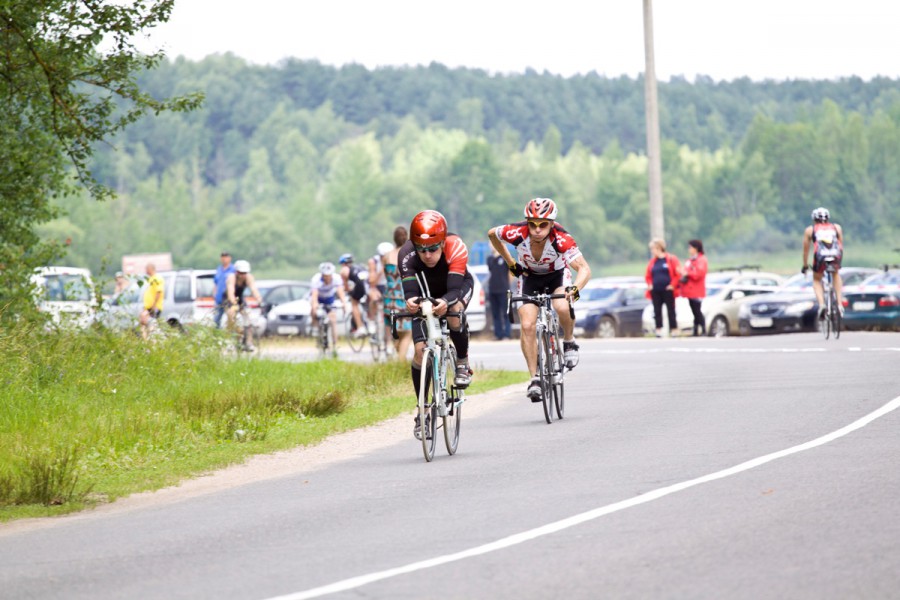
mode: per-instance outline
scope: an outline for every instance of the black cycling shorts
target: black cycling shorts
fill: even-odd
[[[360,301],[366,296],[366,288],[365,284],[360,282],[355,284],[349,294],[350,298]]]
[[[413,320],[412,325],[412,335],[414,343],[424,342],[427,338],[424,319],[418,318]],[[470,279],[465,279],[460,289],[460,295],[459,302],[462,302],[463,306],[467,307],[472,297],[474,282]],[[466,323],[466,329],[469,327]]]
[[[531,274],[521,276],[521,295],[533,295],[541,293],[546,293],[550,294],[563,285],[564,279],[564,272],[561,270],[545,274]]]
[[[148,309],[148,313],[151,318],[157,319],[160,317],[161,311],[158,309]]]

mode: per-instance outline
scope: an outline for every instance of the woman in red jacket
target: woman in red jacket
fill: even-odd
[[[647,266],[645,278],[648,286],[647,297],[651,299],[654,310],[654,315],[657,337],[662,337],[662,305],[666,304],[669,328],[669,335],[678,331],[675,309],[675,298],[678,294],[680,263],[676,256],[666,252],[666,244],[664,240],[657,238],[650,242],[649,246],[652,256]]]
[[[702,241],[695,239],[688,242],[688,249],[689,257],[685,262],[681,271],[681,280],[680,295],[688,299],[694,317],[693,336],[706,335],[706,329],[705,318],[701,311],[702,301],[706,294],[705,283],[708,267]]]

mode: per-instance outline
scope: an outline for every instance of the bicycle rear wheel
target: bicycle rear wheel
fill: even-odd
[[[363,346],[366,342],[368,336],[366,330],[366,324],[364,318],[362,320],[362,331],[366,333],[366,335],[354,335],[358,332],[354,330],[354,322],[352,312],[345,317],[345,331],[348,343],[353,351],[357,353],[361,351]]]
[[[423,367],[421,371],[419,407],[419,417],[421,425],[421,439],[424,455],[427,462],[431,462],[434,457],[437,441],[436,437],[437,403],[440,397],[439,386],[439,374],[434,367],[426,368],[433,358],[430,352],[426,350],[423,359]],[[426,391],[429,387],[427,383],[430,376],[432,380],[430,393]]]
[[[442,377],[444,383],[443,388],[445,390],[444,401],[446,405],[446,413],[443,417],[443,431],[446,448],[449,455],[454,455],[458,447],[461,419],[461,391],[451,384],[450,379],[454,377],[457,362],[455,349],[451,346],[449,351],[444,354],[444,367]]]
[[[552,356],[550,348],[550,333],[544,329],[537,337],[538,345],[538,374],[540,378],[542,397],[542,403],[545,419],[548,424],[552,424],[554,412],[553,387],[551,378]]]
[[[837,302],[836,293],[832,287],[831,292],[831,313],[830,317],[832,322],[832,328],[835,340],[839,339],[842,325],[842,317],[840,308]]]
[[[564,353],[560,342],[558,336],[552,336],[551,341],[553,348],[553,362],[552,366],[553,386],[553,397],[557,418],[564,419],[565,404],[564,387],[565,362]]]

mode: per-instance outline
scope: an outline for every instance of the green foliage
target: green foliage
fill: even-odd
[[[50,262],[62,249],[52,244],[41,244],[35,227],[52,219],[59,212],[50,199],[72,193],[81,185],[96,199],[110,198],[112,190],[93,178],[90,162],[97,144],[107,140],[146,113],[197,107],[200,97],[191,95],[161,101],[141,89],[136,80],[137,72],[154,68],[162,58],[161,54],[142,55],[136,51],[131,40],[169,17],[174,0],[99,3],[76,0],[48,0],[40,2],[1,0],[0,7],[0,128],[0,232],[0,268],[3,272],[0,298],[14,309],[0,312],[0,320],[28,314],[31,306],[29,276],[33,267]]]
[[[609,79],[594,75],[565,78],[536,74],[501,76],[439,66],[367,71],[359,66],[337,69],[313,62],[289,61],[277,67],[257,67],[227,54],[195,63],[181,59],[140,74],[140,83],[161,96],[192,88],[204,89],[209,102],[200,110],[139,121],[116,137],[117,152],[98,146],[95,163],[101,181],[121,194],[119,200],[97,209],[85,198],[58,201],[68,216],[44,230],[48,239],[63,244],[74,263],[97,270],[104,261],[114,266],[122,254],[170,250],[178,267],[213,267],[220,250],[227,248],[252,262],[261,276],[308,275],[318,263],[349,251],[363,258],[420,210],[437,207],[469,245],[484,240],[488,227],[519,219],[523,202],[534,196],[550,196],[559,200],[562,224],[570,230],[599,274],[617,262],[646,258],[649,233],[642,81],[625,78]],[[898,244],[900,171],[900,94],[890,80],[822,82],[715,82],[702,78],[692,82],[676,79],[660,85],[665,222],[669,245],[679,249],[690,238],[706,239],[710,252],[795,248],[812,208],[825,204],[844,227],[847,240]]]

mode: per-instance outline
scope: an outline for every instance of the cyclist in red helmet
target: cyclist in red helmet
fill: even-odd
[[[473,275],[467,269],[468,249],[459,236],[448,232],[447,221],[440,212],[433,210],[419,212],[412,220],[409,232],[409,239],[399,248],[398,265],[408,312],[416,312],[418,308],[417,300],[424,295],[417,278],[424,278],[431,296],[437,299],[433,314],[440,316],[449,311],[455,312],[464,311],[471,299],[474,287]],[[469,337],[468,326],[462,324],[460,318],[448,318],[449,334],[457,353],[458,361],[453,384],[464,389],[471,381],[471,371],[468,359]],[[415,350],[411,368],[411,374],[416,395],[418,398],[424,346],[426,338],[423,321],[417,320],[411,325]],[[420,426],[416,416],[416,433]]]
[[[493,227],[488,233],[491,244],[506,261],[511,272],[518,277],[517,294],[534,294],[546,291],[556,294],[566,293],[567,299],[554,300],[554,306],[564,333],[563,346],[567,366],[572,369],[578,362],[578,346],[574,339],[574,320],[569,316],[568,300],[577,301],[579,292],[590,280],[591,270],[571,235],[556,221],[558,210],[555,202],[548,198],[534,198],[527,203],[524,210],[525,221]],[[539,309],[535,304],[523,303],[517,308],[521,326],[520,343],[532,379],[527,389],[527,396],[534,402],[542,401],[540,380],[537,374],[537,350],[536,325]],[[517,249],[517,258],[513,258],[505,244],[512,244]],[[571,270],[578,271],[573,284]]]

